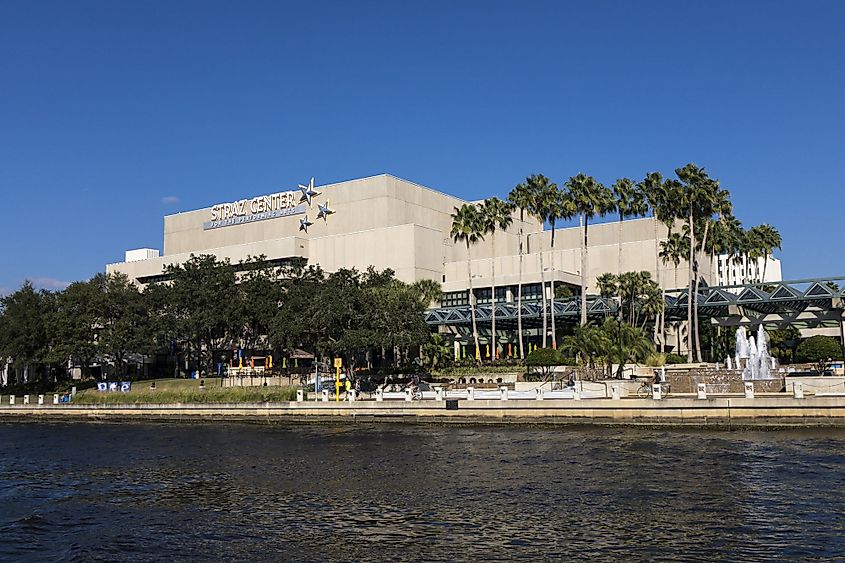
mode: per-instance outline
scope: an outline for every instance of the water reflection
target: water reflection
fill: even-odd
[[[107,560],[191,559],[412,560],[655,558],[681,560],[722,558],[763,559],[843,556],[845,486],[842,482],[844,433],[820,431],[785,433],[717,433],[574,428],[455,428],[435,426],[272,427],[228,424],[206,425],[12,425],[0,425],[0,443],[7,445],[0,463],[0,559]]]

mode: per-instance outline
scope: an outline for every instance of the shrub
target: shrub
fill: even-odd
[[[815,335],[801,342],[797,348],[796,357],[799,362],[810,363],[818,363],[829,359],[840,359],[842,356],[842,350],[839,343],[832,337],[821,335]]]
[[[529,353],[526,358],[526,365],[530,368],[534,368],[541,373],[543,377],[548,376],[555,366],[564,365],[563,359],[557,350],[549,348],[539,348]]]
[[[682,364],[686,363],[687,359],[679,354],[675,353],[666,354],[665,362],[667,365]]]
[[[660,367],[666,364],[667,359],[667,355],[664,353],[651,353],[646,359],[646,365],[650,367]]]
[[[153,390],[139,386],[126,393],[116,392],[98,392],[92,389],[81,392],[73,398],[73,402],[79,404],[130,404],[153,403],[254,403],[292,401],[296,398],[296,387],[231,387],[223,388],[211,386],[202,391],[197,388],[165,388]]]

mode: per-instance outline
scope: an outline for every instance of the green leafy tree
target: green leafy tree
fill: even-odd
[[[278,313],[272,327],[271,339],[276,347],[288,351],[300,348],[325,357],[341,357],[349,374],[353,375],[364,362],[370,368],[375,354],[379,353],[383,360],[390,352],[395,365],[412,365],[411,350],[429,343],[430,331],[424,320],[423,313],[431,302],[434,287],[430,284],[407,284],[396,279],[392,270],[378,271],[371,267],[363,273],[353,269],[342,269],[327,276],[319,268],[309,267],[293,271],[292,276],[283,283],[284,289]]]
[[[561,300],[572,298],[574,294],[571,287],[565,284],[560,284],[555,287],[555,298]]]
[[[169,286],[162,286],[164,300],[159,304],[171,318],[170,326],[187,350],[192,350],[195,356],[197,368],[209,374],[213,372],[213,352],[232,345],[243,324],[240,314],[235,269],[227,260],[219,261],[212,255],[192,255],[185,263],[165,266],[165,274],[172,279]]]
[[[298,349],[316,353],[316,342],[320,334],[320,327],[314,323],[312,316],[313,311],[320,303],[320,291],[325,278],[323,270],[318,266],[297,263],[291,268],[282,284],[282,294],[280,306],[272,322],[270,337],[273,347],[284,351],[289,354]]]
[[[43,370],[49,351],[48,321],[55,306],[54,296],[47,291],[36,291],[31,282],[26,281],[19,290],[0,298],[0,360],[11,360],[15,376],[14,384],[27,383],[40,366]]]
[[[828,360],[838,360],[843,358],[842,346],[834,338],[824,335],[815,335],[801,342],[798,346],[796,352],[796,358],[798,362],[807,363],[816,363],[819,367],[819,371],[825,371]]]
[[[91,366],[101,353],[98,335],[102,328],[101,314],[105,305],[106,278],[103,273],[88,281],[78,281],[71,284],[63,291],[56,295],[55,309],[48,319],[48,334],[52,344],[48,359],[52,362],[59,363],[66,362],[70,359],[81,368],[83,376],[89,376]]]
[[[150,316],[146,301],[136,285],[124,274],[117,273],[106,276],[100,274],[94,278],[97,289],[101,292],[98,298],[100,302],[98,342],[100,349],[100,353],[113,359],[119,373],[123,375],[127,357],[132,354],[149,355],[154,349],[148,325]]]
[[[790,325],[784,328],[768,331],[769,341],[769,352],[783,364],[794,362],[797,347],[800,343],[800,331],[795,327]]]
[[[530,352],[526,358],[525,362],[530,371],[538,372],[543,381],[548,381],[553,374],[556,366],[564,365],[564,361],[557,350],[549,348],[539,348]]]
[[[242,272],[237,287],[238,298],[236,316],[242,323],[239,334],[243,348],[252,349],[271,346],[268,340],[270,329],[278,311],[282,294],[282,287],[279,269],[268,264],[264,255],[256,257],[249,257],[241,263]]]

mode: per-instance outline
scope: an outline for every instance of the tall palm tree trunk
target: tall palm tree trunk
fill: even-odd
[[[541,247],[539,252],[541,277],[541,291],[542,311],[543,321],[542,325],[543,335],[543,348],[547,348],[548,331],[547,320],[548,322],[547,307],[547,302],[545,292],[545,280],[544,271],[543,252]]]
[[[495,261],[496,257],[495,248],[495,234],[493,234],[491,243],[492,245],[491,272],[491,360],[495,360],[498,359],[496,336],[496,307],[495,274]]]
[[[697,362],[701,363],[702,359],[699,320],[699,313],[698,304],[699,300],[700,278],[699,272],[701,260],[697,260],[695,270],[696,278],[695,276],[694,309],[694,320]],[[701,251],[699,254],[699,259],[703,253],[704,255],[710,223],[708,219],[705,225],[701,246]],[[712,263],[711,265],[711,272],[712,270]]]
[[[517,318],[518,324],[518,332],[519,354],[521,360],[525,359],[523,337],[522,314],[522,288],[523,255],[521,253],[519,259],[519,267],[518,290],[517,304],[518,310]]]
[[[764,258],[763,271],[761,279],[761,283],[766,281],[766,272],[768,260],[768,252],[764,253]]]
[[[523,230],[524,212],[522,208],[520,209],[519,251],[518,293],[517,304],[518,337],[519,349],[519,355],[521,360],[525,358],[523,339],[522,312],[522,287],[523,265],[524,252],[523,243]]]
[[[663,292],[664,301],[665,303],[665,290],[661,281],[662,278],[660,270],[660,266],[658,230],[658,220],[656,214],[653,213],[653,224],[655,247],[655,279],[658,286],[662,288]],[[661,354],[665,352],[665,342],[666,338],[665,323],[665,308],[660,314],[660,332],[661,334],[660,349]]]
[[[480,352],[477,328],[476,319],[475,301],[472,280],[470,253],[470,246],[468,240],[466,244],[467,252],[467,262],[469,285],[469,304],[471,313],[472,331],[475,349],[475,356],[476,358],[480,356]]]
[[[687,358],[689,363],[692,363],[693,357],[693,279],[695,267],[694,266],[695,257],[694,252],[695,245],[694,222],[692,207],[690,204],[688,220],[690,235],[689,260],[689,266],[688,270],[689,274],[687,312]]]
[[[658,314],[658,318],[655,322],[659,322],[661,338],[660,339],[660,349],[661,353],[665,352],[665,344],[666,338],[665,325],[665,301],[666,293],[664,288],[662,294],[664,301],[664,309]]]
[[[583,229],[583,234],[581,246],[581,317],[580,315],[581,326],[587,325],[587,291],[588,239],[588,221],[586,214],[582,213],[580,217]]]
[[[618,234],[618,256],[617,275],[620,275],[622,272],[622,267],[623,249],[622,245],[623,223],[624,218],[621,212],[619,217]]]
[[[551,224],[551,273],[552,275],[550,283],[551,297],[551,338],[552,348],[556,350],[556,323],[555,316],[556,318],[555,303],[555,282],[554,278],[555,274],[555,263],[554,240],[554,231],[555,225],[553,221]]]
[[[680,263],[680,261],[679,261],[675,263],[674,280],[674,282],[677,289],[678,282],[677,280],[678,272],[678,267]]]

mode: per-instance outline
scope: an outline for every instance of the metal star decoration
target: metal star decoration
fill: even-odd
[[[318,210],[317,219],[322,218],[324,219],[324,222],[327,222],[327,216],[335,213],[335,211],[329,208],[329,203],[327,200],[324,205],[318,203]]]
[[[310,180],[308,187],[299,183],[299,189],[303,192],[299,202],[307,202],[308,205],[311,206],[312,198],[320,195],[320,192],[315,191],[314,186],[314,179],[313,176]]]
[[[308,220],[307,214],[302,218],[300,219],[300,223],[299,230],[302,231],[308,232],[308,227],[314,224]]]

